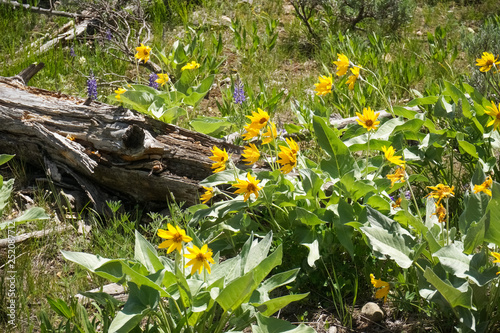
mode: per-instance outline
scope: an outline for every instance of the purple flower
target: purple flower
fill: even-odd
[[[395,197],[390,195],[389,194],[389,199],[390,197],[391,201],[395,201]]]
[[[233,99],[235,104],[241,104],[246,101],[245,93],[244,90],[244,86],[242,82],[237,82],[234,87]]]
[[[405,198],[408,200],[412,199],[411,198],[411,192],[410,191],[406,191],[405,194]]]
[[[92,71],[91,70],[90,75],[87,81],[87,89],[89,98],[93,99],[91,100],[96,100],[97,98],[97,84],[96,80]]]
[[[107,29],[106,32],[106,39],[109,41],[111,41],[113,36],[112,37],[112,33],[110,29]]]
[[[74,48],[72,47],[70,47],[70,56],[75,57],[76,57],[76,55],[74,51]]]
[[[156,73],[152,72],[149,77],[149,86],[154,88],[157,89],[158,89],[159,85],[156,81],[158,79],[158,75]]]

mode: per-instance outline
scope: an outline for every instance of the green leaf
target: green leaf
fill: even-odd
[[[472,309],[472,290],[470,287],[468,282],[466,282],[461,286],[459,288],[455,288],[449,281],[444,281],[439,278],[433,270],[427,267],[424,273],[424,276],[428,282],[432,284],[441,294],[448,302],[452,307],[460,306],[468,309]]]
[[[262,261],[266,259],[272,244],[272,232],[269,232],[263,239],[259,241],[255,240],[251,236],[245,245],[248,245],[240,252],[242,269],[243,274],[247,273],[259,265]]]
[[[0,155],[0,165],[4,164],[6,163],[14,157],[15,157],[15,155],[1,154]]]
[[[208,92],[211,88],[215,77],[214,75],[209,75],[211,76],[206,77],[198,86],[188,90],[189,93],[185,95],[189,95],[183,99],[183,102],[188,105],[193,106],[197,105],[203,98]]]
[[[473,222],[468,226],[467,231],[465,235],[464,242],[464,253],[469,254],[473,252],[476,247],[482,244],[484,240],[485,230],[485,221],[487,217],[485,216],[478,222]]]
[[[309,295],[309,292],[304,294],[300,294],[288,295],[280,297],[274,298],[270,300],[260,304],[256,303],[252,303],[253,306],[257,307],[258,311],[264,315],[267,316],[273,315],[276,312],[293,302],[301,300]]]
[[[57,298],[59,299],[50,298],[52,297],[47,296],[46,298],[52,310],[53,310],[58,314],[61,316],[66,317],[64,318],[69,319],[74,318],[75,314],[72,310],[66,303],[64,300]]]
[[[276,274],[271,277],[267,279],[259,286],[258,291],[262,294],[266,294],[278,287],[288,284],[294,281],[300,269],[301,268],[297,268],[288,271]]]
[[[103,258],[99,256],[81,252],[73,252],[61,250],[62,255],[67,259],[80,265],[90,271],[115,283],[121,280],[123,276],[121,260],[117,259],[113,259]]]
[[[245,298],[249,297],[255,288],[254,287],[255,283],[253,271],[252,271],[234,280],[227,285],[221,291],[216,299],[217,303],[222,307],[224,311],[232,311],[235,309],[245,301]]]
[[[228,122],[226,118],[216,117],[198,117],[194,119],[189,123],[193,128],[194,130],[201,133],[213,136],[217,135],[233,124]]]
[[[295,326],[288,322],[283,320],[270,317],[266,317],[259,313],[257,313],[256,316],[257,321],[257,325],[252,325],[252,333],[315,333],[315,330],[311,327],[301,324],[299,326]]]
[[[488,205],[487,209],[490,214],[490,220],[485,221],[486,225],[485,241],[493,243],[500,247],[500,184],[494,181],[492,185],[492,197]]]
[[[158,257],[158,254],[155,248],[135,229],[135,251],[134,258],[143,264],[150,273],[154,273],[164,268],[164,266]]]
[[[14,219],[9,221],[5,221],[0,223],[0,230],[2,230],[8,227],[25,223],[32,221],[39,220],[49,219],[49,217],[45,212],[43,208],[37,207],[33,207],[22,213],[22,215]]]
[[[327,221],[324,221],[320,219],[317,215],[301,207],[296,207],[292,210],[296,213],[296,218],[302,222],[304,224],[309,226],[313,226],[327,223]]]
[[[408,107],[410,107],[422,105],[426,105],[435,104],[438,100],[438,96],[428,96],[426,97],[418,98],[414,99],[407,104]]]
[[[344,174],[356,168],[355,158],[351,154],[348,147],[340,140],[331,128],[327,125],[323,119],[317,116],[314,116],[313,121],[313,125],[317,139],[319,144],[331,158],[328,160],[323,160],[321,163],[321,168],[330,174],[334,179],[339,178]]]
[[[10,179],[4,182],[3,181],[3,185],[0,189],[0,213],[2,213],[9,201],[13,188],[14,183],[14,179]]]
[[[366,235],[370,239],[370,243],[374,250],[386,255],[393,259],[402,268],[408,268],[412,265],[413,261],[410,257],[413,253],[412,249],[406,244],[405,239],[401,235],[391,232],[379,227],[361,227],[361,229]]]
[[[140,289],[133,282],[129,282],[129,296],[124,308],[120,311],[118,313],[111,323],[109,329],[110,332],[125,333],[129,332],[141,322],[141,321],[148,313],[156,308],[160,299],[158,292],[155,290],[146,286],[141,286]]]
[[[206,217],[217,217],[221,218],[225,216],[231,212],[236,212],[248,207],[248,204],[241,199],[232,199],[234,200],[218,202],[214,204],[209,208],[196,211],[188,225],[195,226],[200,220]]]
[[[466,141],[462,140],[457,140],[458,143],[460,148],[464,151],[470,155],[475,158],[478,158],[478,155],[476,150],[476,146]]]
[[[354,245],[352,240],[353,234],[354,229],[346,224],[350,222],[356,220],[355,212],[352,206],[346,202],[345,198],[340,198],[338,205],[338,211],[339,219],[333,219],[335,231],[337,237],[340,243],[341,243],[351,256],[351,258],[354,258]]]
[[[147,111],[149,107],[154,100],[154,96],[150,93],[143,91],[137,91],[127,90],[126,92],[120,95],[120,100],[125,104],[138,111],[142,113],[151,115],[151,113]]]
[[[441,248],[436,252],[434,254],[439,260],[441,264],[445,269],[448,272],[460,278],[466,278],[465,272],[469,269],[471,257],[463,253],[461,249],[457,248],[455,244],[451,244]]]

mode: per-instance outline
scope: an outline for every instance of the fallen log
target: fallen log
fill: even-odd
[[[13,154],[31,163],[43,165],[55,183],[81,187],[99,212],[106,212],[105,200],[121,200],[139,203],[158,203],[162,205],[173,195],[176,200],[191,205],[199,202],[199,181],[212,174],[210,149],[214,146],[225,148],[232,157],[233,162],[238,164],[243,148],[206,135],[155,120],[131,110],[94,101],[88,107],[83,99],[37,88],[25,86],[27,78],[20,75],[12,78],[0,78],[0,153]],[[34,71],[28,71],[31,78]]]

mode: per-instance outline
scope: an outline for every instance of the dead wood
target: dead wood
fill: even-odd
[[[50,15],[67,17],[74,18],[82,18],[86,16],[81,14],[75,13],[70,13],[61,11],[57,11],[50,9],[35,7],[28,4],[22,4],[16,1],[2,0],[0,0],[0,3],[10,5],[16,8],[22,7],[33,12],[43,14]]]
[[[72,227],[68,225],[69,226],[59,226],[52,229],[42,230],[37,231],[23,234],[16,236],[12,239],[7,238],[5,239],[0,239],[0,248],[4,248],[8,247],[12,243],[16,244],[28,240],[28,239],[41,238],[53,233],[61,233],[68,230],[72,228]]]
[[[176,199],[191,205],[198,202],[199,181],[212,174],[211,168],[210,149],[215,145],[228,151],[236,164],[239,160],[242,148],[212,137],[158,121],[124,108],[96,102],[87,107],[82,99],[41,89],[25,86],[17,79],[0,77],[0,152],[13,154],[35,164],[43,165],[54,178],[54,183],[77,186],[84,190],[99,212],[105,211],[105,200],[119,200],[143,203],[164,203],[173,194]]]

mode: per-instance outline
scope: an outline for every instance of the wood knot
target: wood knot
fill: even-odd
[[[136,149],[142,147],[143,147],[144,144],[145,134],[142,128],[135,124],[129,126],[122,137],[123,142],[126,148],[131,149]]]

